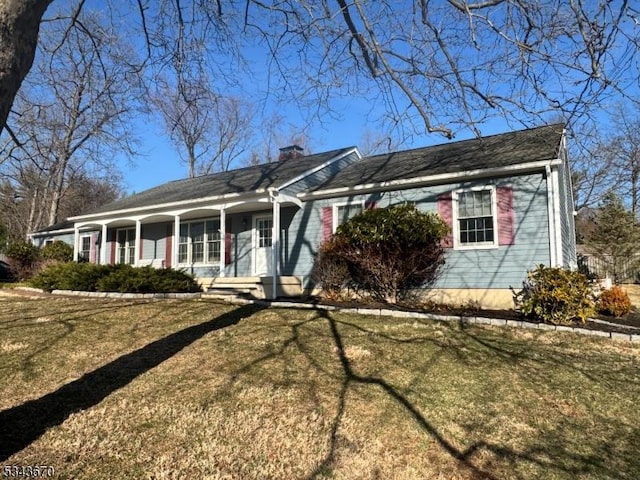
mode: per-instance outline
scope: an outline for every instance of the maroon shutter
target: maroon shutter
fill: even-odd
[[[111,241],[110,239],[111,244],[110,249],[110,264],[113,264],[112,265],[116,263],[116,248],[117,236],[117,232],[114,228],[110,233]]]
[[[515,244],[515,214],[513,202],[513,191],[512,187],[499,187],[496,189],[497,199],[498,231],[498,241],[499,245],[511,245]]]
[[[365,205],[365,209],[376,209],[377,207],[377,203],[374,201],[366,201],[364,205]]]
[[[452,196],[451,192],[446,192],[438,196],[437,205],[438,203],[438,213],[443,221],[449,226],[450,230],[449,234],[443,239],[442,244],[444,248],[453,248],[453,238],[452,234],[453,220],[453,207]]]
[[[232,239],[232,235],[230,232],[226,232],[224,242],[225,240],[225,265],[229,265],[231,262],[231,257]]]
[[[91,234],[90,243],[89,262],[92,263],[96,263],[96,242],[98,237],[97,233],[93,233]]]
[[[333,207],[322,207],[322,241],[329,239],[333,233]]]

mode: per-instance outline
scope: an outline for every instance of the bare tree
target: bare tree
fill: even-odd
[[[497,116],[519,124],[538,123],[552,113],[561,112],[568,121],[588,116],[614,96],[637,104],[638,53],[640,33],[636,27],[640,12],[628,1],[596,2],[584,0],[524,2],[517,0],[468,1],[464,0],[432,1],[426,0],[365,2],[361,0],[311,0],[248,1],[241,3],[209,2],[187,2],[163,0],[156,2],[130,2],[126,4],[139,15],[137,22],[145,40],[147,57],[178,60],[185,48],[204,51],[209,66],[223,67],[228,53],[235,52],[247,38],[255,45],[257,35],[271,53],[272,78],[268,90],[273,97],[281,94],[319,112],[337,95],[358,95],[387,106],[387,122],[419,132],[438,132],[450,138],[462,128],[478,132],[485,121]],[[37,20],[50,2],[33,0],[28,2],[5,1],[7,30],[28,32],[31,39],[37,34]],[[24,52],[8,42],[2,45],[5,66],[14,64]],[[17,87],[29,68],[27,62],[20,68],[7,71],[6,82]],[[13,102],[15,91],[4,89],[0,101],[5,109]],[[21,4],[32,6],[34,14],[23,17],[14,14],[25,11]]]
[[[97,176],[105,179],[113,168],[113,152],[124,153],[133,151],[132,136],[128,121],[135,108],[137,81],[137,70],[131,63],[134,56],[110,29],[104,27],[97,15],[86,13],[65,24],[59,22],[49,23],[43,33],[42,52],[31,76],[27,80],[17,99],[11,121],[16,127],[15,142],[8,142],[3,151],[3,172],[28,203],[29,209],[25,216],[26,230],[31,231],[40,227],[56,223],[60,218],[62,200],[77,178],[85,178],[92,169],[101,173]]]
[[[219,96],[213,92],[203,71],[196,79],[183,78],[178,70],[175,84],[171,87],[167,81],[159,82],[161,86],[153,97],[153,103],[160,113],[166,130],[171,140],[187,167],[189,177],[220,171],[226,171],[247,151],[252,140],[252,129],[253,113],[252,106],[238,98]]]

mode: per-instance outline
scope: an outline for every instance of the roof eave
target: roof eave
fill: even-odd
[[[545,167],[563,164],[559,157],[552,159],[499,167],[478,169],[461,172],[437,174],[406,179],[395,180],[357,185],[350,187],[342,187],[297,194],[303,200],[337,197],[344,194],[363,193],[411,188],[430,185],[445,184],[479,178],[529,173],[537,171],[544,171]]]
[[[129,215],[148,212],[153,210],[172,209],[216,202],[226,201],[232,199],[236,200],[245,197],[249,198],[262,195],[268,192],[266,188],[262,188],[254,191],[239,193],[233,193],[180,201],[163,203],[164,204],[154,204],[141,207],[137,207],[126,209],[114,210],[71,217],[68,218],[69,221],[78,221],[124,215]]]

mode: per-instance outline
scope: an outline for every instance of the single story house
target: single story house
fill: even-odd
[[[576,252],[571,181],[563,126],[558,124],[364,158],[355,146],[306,156],[298,145],[282,149],[279,161],[199,177],[173,181],[130,196],[31,234],[32,241],[39,246],[59,238],[74,246],[74,258],[102,264],[123,263],[185,269],[195,275],[206,288],[241,288],[261,296],[294,295],[314,288],[311,270],[318,247],[342,222],[365,209],[413,201],[422,210],[438,212],[451,228],[443,275],[430,292],[436,301],[463,303],[475,301],[488,308],[513,306],[510,287],[520,288],[527,272],[539,264],[576,268]]]

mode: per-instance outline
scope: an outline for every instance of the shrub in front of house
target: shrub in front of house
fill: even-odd
[[[103,277],[109,274],[111,270],[110,266],[81,263],[69,262],[67,263],[55,263],[48,266],[42,270],[29,281],[30,285],[36,288],[40,288],[49,292],[53,290],[69,290],[95,292],[97,289],[97,282]]]
[[[350,277],[348,263],[344,259],[340,257],[340,249],[336,241],[327,241],[320,245],[314,262],[312,274],[314,281],[321,285],[323,294],[328,299],[335,300],[343,298],[344,294],[350,286]]]
[[[154,269],[150,267],[137,268],[130,265],[98,265],[87,263],[59,263],[51,265],[30,280],[30,284],[37,288],[41,288],[46,291],[61,290],[116,292],[125,293],[179,293],[198,292],[202,290],[193,277],[181,271],[169,269]]]
[[[599,313],[606,315],[611,315],[616,317],[620,317],[629,313],[632,307],[630,299],[626,291],[619,286],[615,285],[610,288],[603,291],[598,298],[597,303],[597,309]]]
[[[444,252],[442,241],[448,232],[448,227],[436,213],[418,211],[414,204],[403,204],[379,209],[368,209],[338,227],[334,235],[321,247],[317,262],[327,262],[331,267],[322,264],[321,272],[325,272],[325,276],[318,279],[323,286],[326,282],[330,289],[337,289],[345,264],[348,275],[345,283],[381,302],[395,303],[407,299],[409,294],[413,289],[428,286],[437,279],[444,261]]]
[[[97,284],[97,290],[102,292],[141,293],[187,293],[200,292],[201,288],[194,278],[180,270],[166,269],[157,269],[147,266],[138,268],[127,265],[121,265],[112,270],[108,275],[101,278]]]
[[[73,259],[73,247],[66,243],[59,240],[57,240],[45,246],[44,246],[40,252],[40,255],[42,259],[60,262],[71,262]]]
[[[40,250],[34,245],[29,242],[14,242],[6,248],[5,253],[11,274],[17,281],[23,281],[31,277],[39,269],[40,255]]]
[[[595,313],[595,297],[591,281],[582,273],[558,267],[549,267],[540,264],[535,270],[528,272],[527,279],[523,284],[523,290],[514,294],[514,300],[520,312],[528,317],[552,324],[569,324],[576,320],[585,323],[587,318]]]

